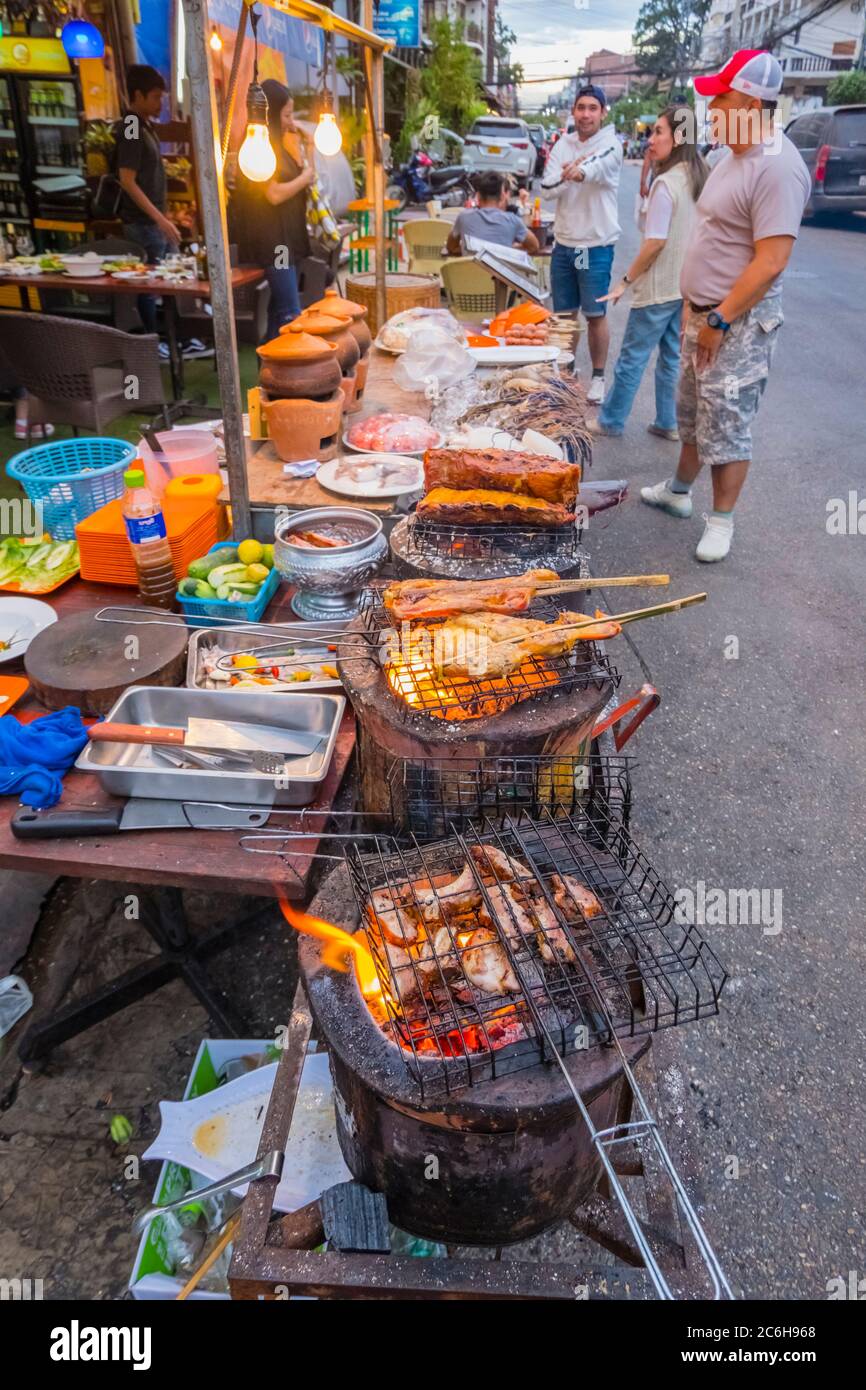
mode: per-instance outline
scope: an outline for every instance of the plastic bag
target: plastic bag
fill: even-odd
[[[476,361],[467,349],[437,326],[414,334],[409,347],[395,365],[394,380],[403,389],[410,392],[424,392],[428,399],[437,399],[443,390],[470,376],[476,369]]]
[[[457,342],[465,345],[466,337],[464,328],[447,310],[422,307],[415,307],[394,315],[384,324],[377,337],[377,345],[393,351],[405,351],[410,345],[416,333],[435,327]]]

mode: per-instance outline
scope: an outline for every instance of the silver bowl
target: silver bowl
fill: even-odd
[[[358,612],[360,593],[381,567],[388,554],[388,546],[381,520],[372,513],[358,508],[329,506],[291,514],[279,520],[275,528],[274,563],[279,573],[297,589],[291,604],[294,613],[307,620],[350,619]],[[319,529],[346,542],[338,548],[312,548],[292,543],[292,534],[299,531]]]

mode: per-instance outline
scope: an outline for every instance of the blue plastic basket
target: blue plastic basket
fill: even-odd
[[[136,448],[125,440],[103,437],[65,439],[34,447],[13,456],[6,465],[7,474],[21,483],[30,499],[42,504],[42,527],[56,539],[71,540],[75,538],[75,525],[107,503],[122,497],[124,491],[123,474],[136,458]]]
[[[202,627],[217,625],[220,619],[231,619],[252,623],[259,622],[280,584],[280,574],[274,567],[256,595],[244,603],[215,599],[199,599],[185,595],[178,590],[176,597],[189,626]],[[225,549],[228,543],[224,541],[213,545],[207,553]]]

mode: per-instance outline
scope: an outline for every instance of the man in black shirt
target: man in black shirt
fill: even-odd
[[[117,177],[123,192],[120,210],[126,236],[143,248],[147,262],[154,263],[180,244],[180,232],[165,214],[167,181],[158,137],[151,122],[159,116],[166,84],[160,73],[150,65],[133,65],[127,70],[126,79],[129,107],[115,127]],[[139,297],[139,310],[147,332],[156,332],[156,301],[151,295]]]

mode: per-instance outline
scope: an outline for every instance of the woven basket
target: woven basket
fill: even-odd
[[[386,276],[387,319],[395,314],[416,307],[441,308],[441,286],[438,276],[402,273],[393,273]],[[375,274],[371,273],[362,273],[346,279],[346,298],[365,306],[368,311],[367,321],[371,332],[375,338],[382,325],[377,319]]]

